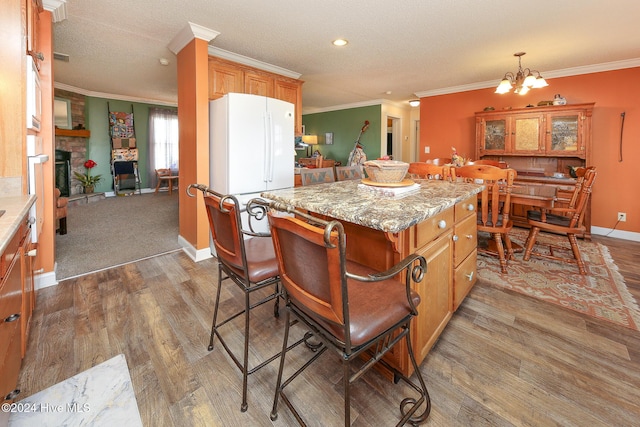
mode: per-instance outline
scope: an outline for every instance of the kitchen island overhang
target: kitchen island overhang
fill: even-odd
[[[422,298],[412,329],[412,343],[417,362],[421,363],[444,329],[454,312],[476,282],[477,232],[476,218],[477,194],[482,191],[483,185],[469,183],[432,180],[414,180],[420,185],[419,189],[399,197],[382,196],[359,187],[361,181],[354,180],[262,192],[261,197],[330,219],[336,219],[342,223],[347,237],[347,259],[383,272],[412,253],[423,255],[427,261],[427,272],[422,282],[412,285]],[[411,375],[412,368],[407,351],[400,346],[386,354],[385,360],[405,375]]]

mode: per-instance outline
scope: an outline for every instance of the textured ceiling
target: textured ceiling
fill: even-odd
[[[191,22],[220,33],[210,45],[302,74],[304,111],[311,111],[384,99],[394,102],[403,102],[416,97],[415,93],[435,93],[459,86],[497,84],[505,72],[518,70],[514,52],[525,51],[523,66],[538,70],[547,78],[572,68],[619,62],[640,65],[640,2],[636,0],[537,0],[533,2],[458,0],[402,0],[395,2],[376,0],[255,0],[233,1],[203,0],[176,1],[160,0],[66,0],[66,19],[54,24],[54,52],[70,55],[69,62],[54,61],[55,82],[93,94],[132,98],[169,104],[177,104],[176,57],[166,46]],[[330,42],[339,36],[349,40],[347,47],[335,48]],[[170,60],[168,67],[159,64],[161,56]]]

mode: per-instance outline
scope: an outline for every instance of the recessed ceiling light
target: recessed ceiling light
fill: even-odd
[[[160,58],[159,61],[161,65],[166,66],[170,63],[169,62],[166,58]]]
[[[348,42],[346,39],[342,39],[340,38],[333,41],[332,44],[336,46],[344,46],[348,44]]]

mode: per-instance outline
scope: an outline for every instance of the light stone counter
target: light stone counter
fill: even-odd
[[[352,180],[262,192],[262,197],[344,221],[387,232],[397,233],[421,222],[453,206],[457,203],[480,192],[484,186],[475,184],[432,180],[414,180],[421,186],[418,191],[398,197],[381,196],[359,188],[360,180]]]
[[[15,234],[24,218],[35,201],[36,197],[32,195],[24,195],[22,196],[16,196],[0,197],[0,210],[4,210],[5,212],[0,218],[0,253],[4,252],[11,239]]]

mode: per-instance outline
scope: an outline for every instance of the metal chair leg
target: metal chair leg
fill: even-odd
[[[278,411],[277,413],[278,403],[281,391],[282,377],[285,361],[287,344],[288,342],[290,319],[290,311],[286,309],[285,320],[285,326],[282,349],[278,373],[276,383],[274,401],[271,413],[270,414],[270,419],[274,422],[278,417]]]
[[[210,340],[208,348],[209,351],[212,351],[214,347],[214,339],[217,327],[216,323],[217,319],[218,312],[221,292],[222,278],[222,270],[219,264],[218,273],[218,286],[216,294],[216,300],[214,306],[214,312],[211,331]]]
[[[404,424],[407,420],[412,425],[418,425],[424,423],[430,414],[431,408],[431,402],[427,387],[419,367],[416,361],[411,343],[410,334],[411,336],[410,330],[405,336],[405,340],[412,365],[414,369],[414,374],[418,379],[420,386],[420,390],[418,390],[414,384],[409,381],[409,384],[420,393],[421,398],[417,400],[412,398],[406,398],[401,402],[400,407],[401,412],[404,416],[398,425]],[[426,402],[426,407],[423,413],[417,416],[412,416],[415,411],[421,406],[423,401]],[[412,405],[408,408],[407,410],[407,405]],[[406,327],[410,329],[410,325]]]

